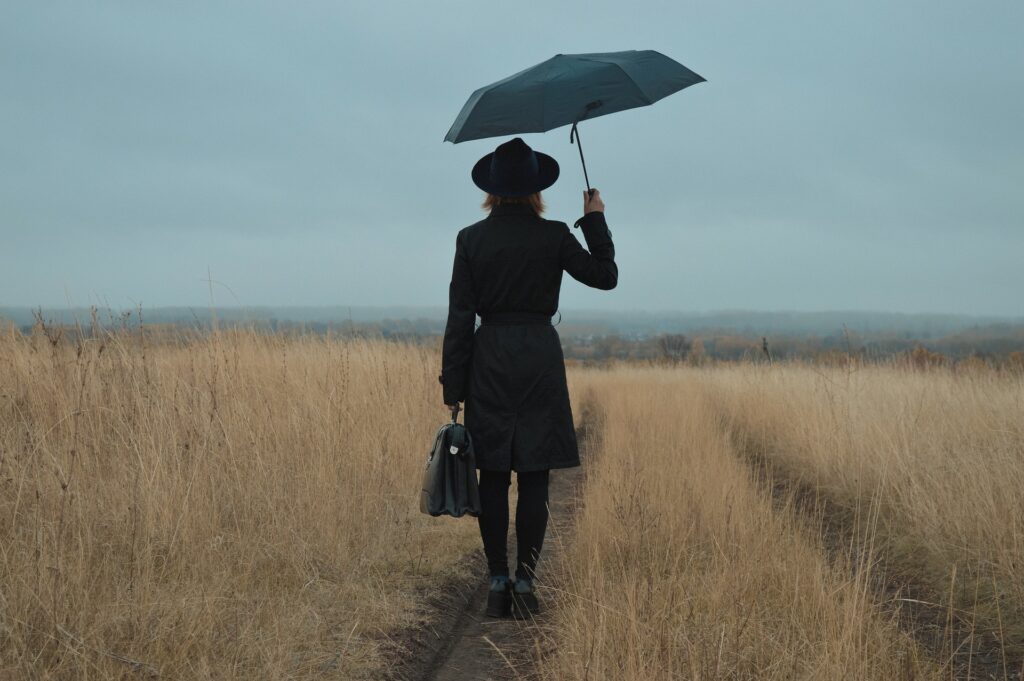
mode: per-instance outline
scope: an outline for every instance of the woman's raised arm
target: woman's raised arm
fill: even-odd
[[[614,289],[617,284],[617,266],[614,260],[614,245],[603,213],[604,205],[598,191],[594,189],[594,196],[590,197],[584,192],[585,215],[575,223],[582,229],[589,251],[584,249],[566,225],[560,248],[560,261],[562,268],[578,281],[588,286],[604,290]]]

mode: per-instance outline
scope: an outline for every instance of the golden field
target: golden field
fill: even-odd
[[[600,441],[592,455],[575,541],[550,593],[561,606],[546,635],[557,651],[546,664],[546,679],[1021,679],[1024,614],[1024,382],[1020,373],[923,371],[896,365],[829,368],[798,365],[741,364],[701,368],[619,367],[575,374],[576,385],[600,411]],[[904,608],[921,610],[920,593],[930,598],[925,615],[907,619]],[[824,504],[801,503],[809,492]],[[846,526],[838,541],[830,526]]]
[[[423,620],[416,601],[444,578],[468,570],[458,559],[480,542],[474,523],[434,520],[418,513],[419,480],[433,434],[443,421],[435,353],[421,348],[380,342],[222,332],[212,336],[150,342],[120,333],[77,342],[67,337],[53,348],[45,338],[26,339],[10,332],[0,344],[0,679],[103,679],[159,677],[181,679],[376,678],[402,648],[394,634]]]
[[[422,517],[417,496],[428,445],[445,416],[440,404],[438,348],[377,340],[232,331],[160,337],[135,332],[68,334],[58,342],[6,331],[0,344],[0,678],[25,679],[343,679],[382,678],[406,649],[403,637],[426,622],[430,592],[453,583],[475,584],[477,563],[463,559],[480,545],[475,521]],[[738,364],[708,367],[615,366],[570,369],[574,413],[590,417],[580,504],[573,535],[549,539],[564,543],[563,558],[540,584],[549,609],[537,630],[546,679],[976,679],[1000,664],[1006,678],[1018,678],[1024,605],[1024,384],[1019,374],[889,366],[834,367]],[[916,584],[956,627],[973,626],[967,645],[932,646],[901,613],[907,593],[878,587],[890,578]],[[812,491],[849,534],[838,537],[798,500]]]

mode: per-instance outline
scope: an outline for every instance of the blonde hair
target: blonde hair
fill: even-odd
[[[503,197],[488,193],[480,206],[485,210],[491,210],[498,205],[507,204],[528,204],[538,216],[542,214],[546,208],[544,201],[540,192],[521,197]]]

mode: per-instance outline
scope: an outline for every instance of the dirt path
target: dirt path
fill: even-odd
[[[519,621],[512,619],[494,619],[483,616],[487,585],[481,576],[480,583],[458,616],[447,643],[438,652],[433,665],[423,676],[424,681],[480,681],[536,678],[535,653],[541,639],[539,627],[543,625],[548,612],[546,607],[535,621]],[[551,509],[547,534],[538,569],[539,581],[543,581],[546,567],[559,559],[561,544],[570,531],[578,484],[581,478],[580,468],[552,471],[549,497]],[[515,536],[511,530],[509,553],[510,558],[515,555]],[[486,572],[482,560],[479,575]],[[543,598],[543,591],[539,589],[538,595]]]
[[[431,605],[438,618],[428,629],[428,636],[420,641],[418,660],[406,660],[396,678],[424,681],[496,681],[537,679],[538,675],[536,666],[543,640],[542,628],[550,615],[549,600],[544,598],[544,576],[560,558],[561,549],[571,533],[573,515],[577,507],[577,497],[584,475],[582,467],[552,470],[549,491],[550,518],[541,557],[537,567],[542,612],[535,620],[493,619],[483,615],[487,595],[486,566],[481,550],[472,556],[476,567],[472,583],[451,584],[446,595]],[[578,420],[577,433],[584,467],[590,451],[596,451],[591,440],[596,433],[586,427],[591,421],[585,407]],[[509,528],[509,561],[514,565],[516,542],[513,522]],[[514,507],[509,510],[514,519]]]

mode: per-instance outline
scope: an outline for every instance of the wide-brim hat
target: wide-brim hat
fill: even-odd
[[[493,195],[505,197],[522,197],[541,191],[553,185],[559,175],[559,165],[553,157],[533,150],[521,138],[517,137],[498,146],[495,151],[484,156],[474,166],[471,174],[474,183],[481,189]]]

